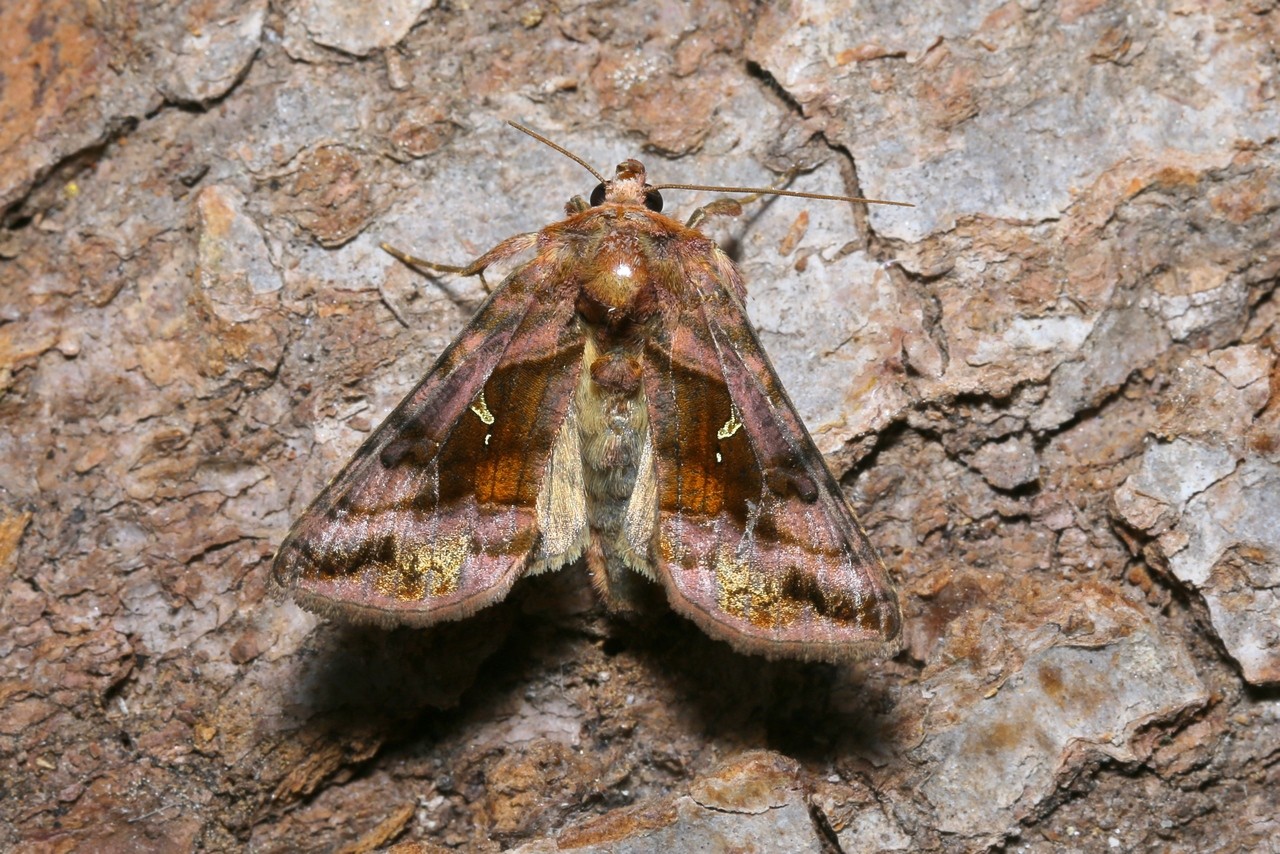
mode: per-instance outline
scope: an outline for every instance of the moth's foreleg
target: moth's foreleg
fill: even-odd
[[[714,201],[695,210],[686,223],[687,227],[696,229],[704,222],[714,216],[723,216],[736,217],[742,214],[742,204],[735,199],[723,198]]]
[[[794,167],[783,174],[770,188],[761,188],[747,196],[739,199],[724,198],[715,200],[693,212],[686,224],[690,228],[696,228],[712,216],[725,216],[736,217],[741,215],[743,206],[754,202],[765,196],[778,194],[779,190],[791,182],[799,170]]]
[[[491,289],[484,278],[484,270],[492,264],[520,253],[535,246],[537,241],[537,232],[531,232],[507,238],[466,266],[446,265],[426,260],[406,253],[384,242],[379,245],[385,251],[405,264],[420,270],[429,270],[434,272],[454,274],[463,277],[478,276],[486,293],[490,293]]]

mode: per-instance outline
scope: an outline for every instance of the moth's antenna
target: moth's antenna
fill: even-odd
[[[667,189],[707,191],[730,193],[743,193],[761,195],[787,196],[812,199],[910,207],[915,207],[910,203],[895,201],[804,192],[764,188],[711,186],[707,185],[675,184],[658,184],[651,187],[654,191]]]
[[[787,196],[811,199],[909,207],[914,207],[912,203],[874,199],[765,188],[713,186],[709,185],[677,184],[657,184],[650,188],[655,190],[667,189],[764,195]],[[530,136],[576,162],[589,172],[602,183],[608,182],[603,176],[582,158],[542,135],[514,121],[507,121],[510,126]]]
[[[534,131],[513,121],[508,121],[509,125],[550,147],[581,165],[602,183],[606,182],[605,178],[582,158],[576,155],[554,142]]]

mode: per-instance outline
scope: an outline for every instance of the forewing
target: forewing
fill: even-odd
[[[512,274],[419,384],[384,421],[297,522],[275,558],[273,574],[279,584],[293,588],[296,601],[313,611],[385,623],[425,624],[463,617],[504,596],[538,544],[536,503],[558,429],[571,402],[581,362],[582,339],[574,320],[573,301],[546,262],[536,259]]]
[[[669,314],[646,348],[646,386],[658,484],[658,520],[654,562],[672,605],[708,632],[745,651],[767,655],[840,661],[895,652],[901,623],[899,606],[885,569],[790,402],[751,327],[729,281],[711,265],[694,263],[684,266],[688,287],[674,297],[680,312]]]

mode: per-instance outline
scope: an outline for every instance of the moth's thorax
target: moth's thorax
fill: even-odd
[[[602,230],[584,249],[578,260],[579,293],[576,308],[583,321],[604,340],[631,335],[635,324],[651,316],[657,307],[656,274],[652,237],[639,228],[622,227]],[[624,220],[629,212],[623,207],[600,212],[604,216],[616,211]]]

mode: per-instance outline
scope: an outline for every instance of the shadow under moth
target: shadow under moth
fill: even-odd
[[[696,227],[711,215],[738,215],[741,203],[726,198],[697,210],[686,225],[661,214],[661,189],[701,189],[868,201],[779,190],[648,184],[642,163],[626,159],[608,181],[580,158],[523,127],[514,125],[588,168],[600,182],[588,201],[575,196],[560,223],[507,239],[464,268],[444,267],[390,251],[415,266],[475,276],[497,261],[531,253],[490,295],[473,320],[297,521],[275,557],[272,577],[309,611],[358,621],[423,626],[464,617],[503,598],[518,578],[559,568],[584,556],[596,590],[613,611],[633,610],[652,581],[661,585],[672,608],[740,651],[774,657],[844,661],[896,653],[902,623],[898,599],[884,567],[782,387],[746,316],[744,280],[727,255]]]

